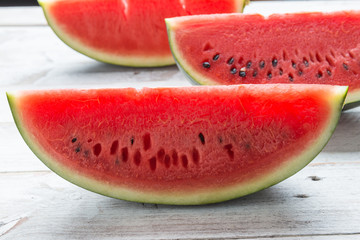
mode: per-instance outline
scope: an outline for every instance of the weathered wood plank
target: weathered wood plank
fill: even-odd
[[[352,234],[342,235],[343,234],[336,235],[330,234],[332,235],[325,235],[327,234],[321,235],[315,235],[308,236],[304,235],[294,236],[271,236],[264,238],[260,237],[262,238],[237,238],[235,239],[245,240],[249,240],[253,239],[260,240],[272,240],[276,239],[287,240],[355,240],[359,238],[360,236],[360,234],[354,233],[356,234]]]
[[[264,15],[268,15],[274,13],[304,12],[313,11],[321,11],[325,12],[345,10],[360,10],[360,2],[355,0],[350,0],[334,1],[330,0],[324,1],[301,0],[299,1],[251,1],[249,5],[244,9],[244,13],[259,13]]]
[[[171,84],[175,81],[185,82],[189,84],[175,66],[156,68],[134,68],[117,66],[101,63],[87,57],[71,49],[55,36],[49,28],[39,27],[0,28],[0,88],[5,89],[13,87],[20,87],[24,88],[28,87],[37,88],[75,86],[89,87],[99,85],[110,86],[118,84],[134,84],[150,82],[153,84],[164,81],[168,81]]]
[[[1,7],[0,10],[0,27],[3,26],[45,26],[47,25],[46,20],[43,13],[41,8],[38,6],[34,7]]]
[[[311,164],[292,177],[273,187],[253,195],[224,203],[194,207],[188,207],[132,203],[104,197],[79,188],[67,182],[48,170],[33,154],[24,143],[13,122],[6,100],[5,91],[14,89],[35,88],[84,88],[107,87],[175,86],[190,85],[175,66],[156,69],[140,69],[120,67],[99,63],[76,52],[60,41],[46,24],[45,19],[39,7],[29,8],[0,8],[0,167],[0,239],[7,239],[180,239],[287,239],[344,240],[360,238],[360,177],[358,173],[360,169],[360,107],[344,113],[334,134],[327,146]],[[264,13],[322,10],[360,9],[360,1],[311,1],[301,2],[269,1],[267,2],[253,2],[244,11]]]
[[[360,162],[355,163],[311,165],[292,177],[279,184],[258,193],[232,201],[204,206],[175,206],[134,203],[113,199],[98,195],[79,188],[69,183],[52,173],[47,172],[29,173],[0,173],[0,233],[3,229],[3,239],[116,239],[120,237],[126,239],[135,239],[234,238],[246,239],[251,238],[289,237],[295,239],[307,238],[319,235],[345,235],[352,236],[354,240],[360,236],[359,222],[360,218],[360,177]]]
[[[21,136],[13,122],[7,123],[0,123],[0,172],[12,172],[33,171],[37,171],[48,170],[44,164],[33,154],[24,141]]]

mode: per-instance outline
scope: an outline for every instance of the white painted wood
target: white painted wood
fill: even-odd
[[[174,206],[133,203],[109,198],[95,194],[79,188],[69,183],[52,173],[44,172],[14,173],[0,174],[0,229],[5,228],[8,232],[2,235],[3,239],[116,239],[120,237],[124,239],[174,239],[195,238],[199,239],[210,238],[257,238],[289,236],[299,240],[301,235],[307,237],[313,235],[347,235],[355,240],[360,237],[359,223],[360,219],[360,173],[360,162],[355,163],[310,165],[294,176],[273,187],[246,197],[222,203],[203,206]]]
[[[266,16],[273,13],[284,13],[297,12],[318,11],[327,12],[345,10],[360,10],[360,1],[355,0],[351,0],[345,1],[344,0],[336,1],[329,0],[325,1],[314,1],[310,0],[304,1],[299,0],[297,1],[250,1],[250,4],[244,9],[244,13],[259,13]]]
[[[49,171],[45,165],[34,155],[23,140],[21,136],[16,127],[14,122],[10,122],[6,123],[0,123],[0,173],[9,172],[37,171]]]
[[[42,11],[41,7],[37,6],[33,6],[35,7],[0,7],[0,26],[46,26],[47,24],[46,20],[42,12]]]
[[[60,41],[47,25],[40,7],[25,7],[23,8],[0,8],[0,239],[55,239],[234,239],[249,239],[268,240],[272,239],[301,240],[313,239],[318,240],[337,240],[360,239],[360,107],[344,112],[337,128],[328,144],[315,160],[297,174],[277,185],[255,194],[228,202],[204,206],[174,206],[133,203],[104,197],[77,187],[67,182],[48,170],[34,155],[23,141],[13,122],[4,91],[32,88],[75,88],[165,86],[184,86],[190,84],[174,66],[161,68],[128,68],[99,63],[76,52]],[[326,11],[346,9],[360,9],[360,1],[259,1],[251,3],[244,11],[250,13],[258,12],[266,15],[276,12],[313,11],[319,10]]]

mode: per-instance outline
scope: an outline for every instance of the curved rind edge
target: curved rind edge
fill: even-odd
[[[360,88],[349,92],[347,96],[344,104],[345,104],[344,108],[345,110],[350,109],[356,107],[360,105]]]
[[[243,12],[245,7],[250,3],[250,0],[235,0],[233,1],[237,3],[236,4],[238,7],[238,9],[236,9],[236,12],[241,13]]]
[[[175,64],[174,60],[171,54],[168,56],[156,56],[152,57],[126,56],[114,55],[106,53],[103,53],[98,50],[87,47],[81,42],[77,41],[59,28],[57,27],[58,25],[48,12],[48,10],[51,5],[53,1],[43,0],[38,0],[39,5],[42,7],[44,15],[46,19],[48,24],[58,38],[71,48],[76,51],[86,56],[98,61],[111,64],[124,66],[135,67],[157,67],[173,65]]]
[[[87,47],[83,44],[73,39],[60,29],[55,22],[48,12],[48,9],[54,1],[52,0],[38,0],[39,5],[42,7],[44,15],[46,19],[48,24],[58,38],[71,48],[76,51],[86,56],[98,61],[111,64],[124,66],[135,67],[159,67],[172,65],[176,64],[171,53],[169,56],[140,57],[136,56],[126,56],[113,55],[106,53],[102,53],[98,50]],[[234,0],[240,2],[238,3],[239,7],[238,12],[243,12],[244,8],[251,0]]]
[[[337,91],[329,102],[331,108],[331,116],[327,125],[322,134],[315,138],[313,147],[309,148],[300,155],[289,161],[283,166],[280,167],[275,171],[255,181],[249,182],[245,184],[224,187],[217,189],[209,189],[208,191],[191,193],[181,192],[141,192],[123,188],[95,180],[81,174],[81,172],[75,172],[51,159],[36,141],[31,137],[23,126],[21,117],[17,111],[16,94],[7,93],[8,100],[17,128],[28,146],[41,161],[50,169],[63,178],[72,183],[88,190],[94,192],[107,196],[130,201],[151,203],[181,205],[196,205],[214,203],[229,200],[253,193],[269,187],[282,181],[299,171],[315,158],[325,146],[334,131],[340,116],[343,104],[347,91],[347,87],[334,87]]]
[[[182,17],[180,18],[177,17],[173,18],[166,18],[165,20],[168,36],[169,44],[173,57],[175,60],[176,64],[180,70],[190,82],[196,85],[215,85],[219,84],[215,82],[193,69],[190,64],[187,64],[184,57],[182,57],[181,51],[179,51],[178,47],[175,40],[175,34],[177,26],[179,19],[184,19],[187,17]],[[213,14],[215,15],[211,15],[213,17],[217,16],[217,14]],[[210,15],[204,15],[205,17]]]
[[[174,41],[177,24],[178,18],[167,18],[165,20],[167,29],[170,48],[174,58],[175,62],[179,69],[192,84],[197,85],[216,85],[220,84],[216,82],[195,70],[191,65],[186,63],[185,59],[182,55],[177,46],[176,41]],[[352,91],[349,91],[345,100],[344,105],[344,110],[352,109],[360,105],[360,88]],[[182,16],[181,19],[185,19]]]

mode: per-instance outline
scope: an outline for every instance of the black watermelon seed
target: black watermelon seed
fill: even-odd
[[[298,72],[298,73],[300,77],[303,73],[300,69]]]
[[[293,82],[294,81],[293,77],[289,75],[289,81]]]
[[[227,63],[230,65],[233,64],[234,60],[234,58],[230,58]]]
[[[77,140],[77,138],[74,138],[70,141],[73,143],[75,143]]]
[[[244,71],[239,71],[239,76],[242,77],[246,77],[246,72]]]
[[[250,62],[249,60],[246,65],[246,68],[251,68],[252,64],[251,60]]]
[[[321,72],[319,71],[316,75],[317,78],[321,78],[323,76]]]
[[[343,66],[345,70],[349,70],[349,68],[347,64],[343,63]]]
[[[330,77],[332,74],[330,70],[327,70],[327,73]]]
[[[134,137],[131,137],[130,142],[132,146],[134,143]]]
[[[296,68],[296,63],[292,62],[292,66],[295,70]]]
[[[263,61],[260,61],[259,65],[260,69],[263,69],[265,66],[265,61],[261,60]]]
[[[306,67],[310,66],[309,65],[309,62],[306,60],[303,61],[303,62]]]
[[[256,77],[257,75],[258,74],[256,70],[254,70],[253,75],[253,77]]]
[[[210,68],[210,66],[211,66],[209,62],[203,62],[203,64],[202,64],[204,68]]]
[[[230,70],[231,74],[236,74],[237,73],[237,69],[235,68],[233,68]]]
[[[200,134],[198,135],[202,144],[204,145],[205,143],[205,139],[203,134],[202,133],[198,133]]]
[[[267,75],[270,80],[272,77],[272,73],[270,71]]]
[[[77,147],[75,150],[76,153],[79,153],[81,149],[79,148],[81,147]]]
[[[279,73],[280,76],[283,75],[283,70],[281,69],[280,68]]]
[[[273,59],[272,62],[272,66],[275,67],[277,66],[278,62],[278,60],[277,59]]]
[[[213,58],[214,61],[217,61],[219,58],[219,54],[216,54]]]

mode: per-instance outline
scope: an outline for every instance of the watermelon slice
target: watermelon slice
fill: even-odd
[[[205,84],[241,84],[296,83],[343,85],[350,86],[346,104],[360,101],[360,12],[353,12],[313,13],[277,14],[266,17],[260,15],[234,14],[226,14],[180,17],[166,20],[171,48],[178,65],[194,83]]]
[[[342,86],[300,85],[249,85],[240,86],[205,86],[177,88],[111,89],[85,90],[37,90],[8,93],[8,98],[15,121],[21,134],[34,153],[51,169],[64,178],[84,188],[104,195],[127,200],[154,203],[177,204],[202,204],[223,201],[255,192],[277,183],[294,174],[310,162],[321,150],[327,142],[334,130],[340,115],[347,88]]]
[[[39,3],[42,7],[48,23],[57,35],[61,39],[72,48],[92,58],[109,63],[130,66],[159,66],[175,64],[168,43],[164,18],[185,15],[208,13],[218,13],[241,12],[245,4],[245,0],[39,0]]]

